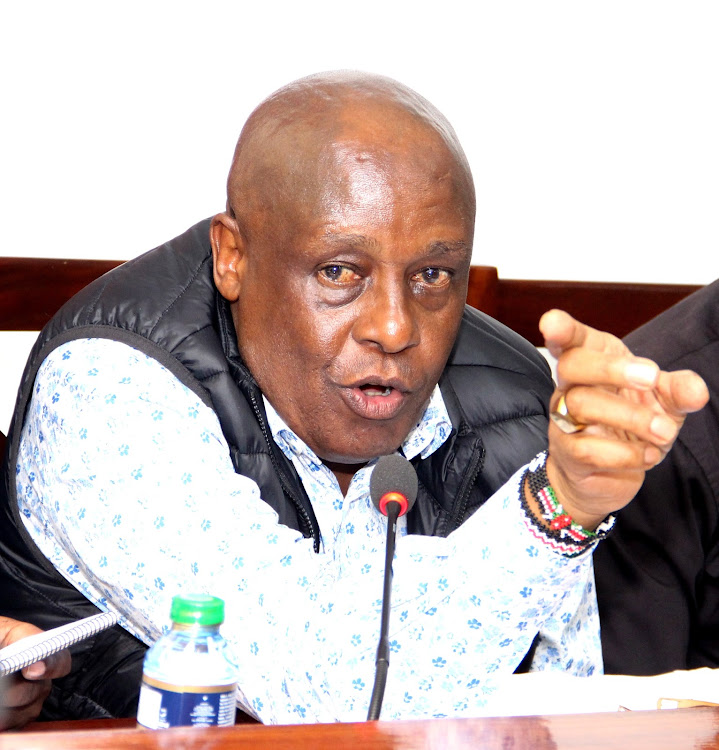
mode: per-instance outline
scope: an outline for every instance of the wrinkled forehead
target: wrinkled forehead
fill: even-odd
[[[248,229],[287,218],[295,222],[315,212],[343,202],[364,203],[368,209],[391,202],[409,202],[423,200],[428,193],[454,207],[470,230],[474,219],[474,190],[470,171],[455,135],[442,127],[443,121],[432,112],[419,114],[393,99],[360,97],[318,102],[316,106],[270,107],[241,139],[228,185],[228,199],[240,221]]]
[[[320,157],[313,164],[313,177],[306,183],[314,186],[306,206],[318,207],[329,219],[331,214],[341,222],[341,217],[366,215],[369,222],[375,212],[382,213],[381,220],[387,221],[392,214],[410,223],[416,210],[431,206],[434,212],[445,217],[451,215],[462,221],[468,229],[473,225],[474,210],[473,195],[466,183],[465,173],[460,169],[443,144],[436,139],[412,138],[405,131],[402,138],[360,138],[356,130],[345,138],[336,140],[322,151]],[[365,121],[362,128],[367,129],[369,124]],[[378,130],[369,130],[370,134],[376,134]]]

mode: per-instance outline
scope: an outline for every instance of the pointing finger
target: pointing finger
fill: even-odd
[[[610,334],[596,330],[576,320],[569,314],[561,310],[554,309],[544,313],[539,322],[539,328],[545,340],[545,346],[557,360],[567,350],[578,347],[586,347],[595,351],[620,354],[628,351],[620,339]]]

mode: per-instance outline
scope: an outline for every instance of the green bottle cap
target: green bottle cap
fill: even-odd
[[[224,601],[218,597],[202,594],[191,594],[189,595],[180,595],[173,597],[170,616],[172,621],[179,624],[198,624],[208,626],[221,625],[224,620]]]

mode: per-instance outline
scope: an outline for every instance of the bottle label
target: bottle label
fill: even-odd
[[[138,705],[137,724],[149,729],[159,729],[180,726],[229,726],[234,724],[236,707],[235,694],[235,684],[215,686],[182,686],[174,685],[143,675]]]

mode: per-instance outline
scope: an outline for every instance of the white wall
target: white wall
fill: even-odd
[[[293,78],[326,69],[355,68],[388,74],[416,88],[448,115],[465,146],[478,186],[479,206],[474,261],[498,266],[503,277],[578,278],[705,283],[718,276],[719,222],[719,4],[713,0],[603,0],[408,1],[394,0],[276,2],[131,0],[125,2],[8,0],[0,13],[0,255],[130,258],[223,207],[225,178],[236,136],[247,114],[267,94]],[[2,347],[4,364],[25,356]]]

